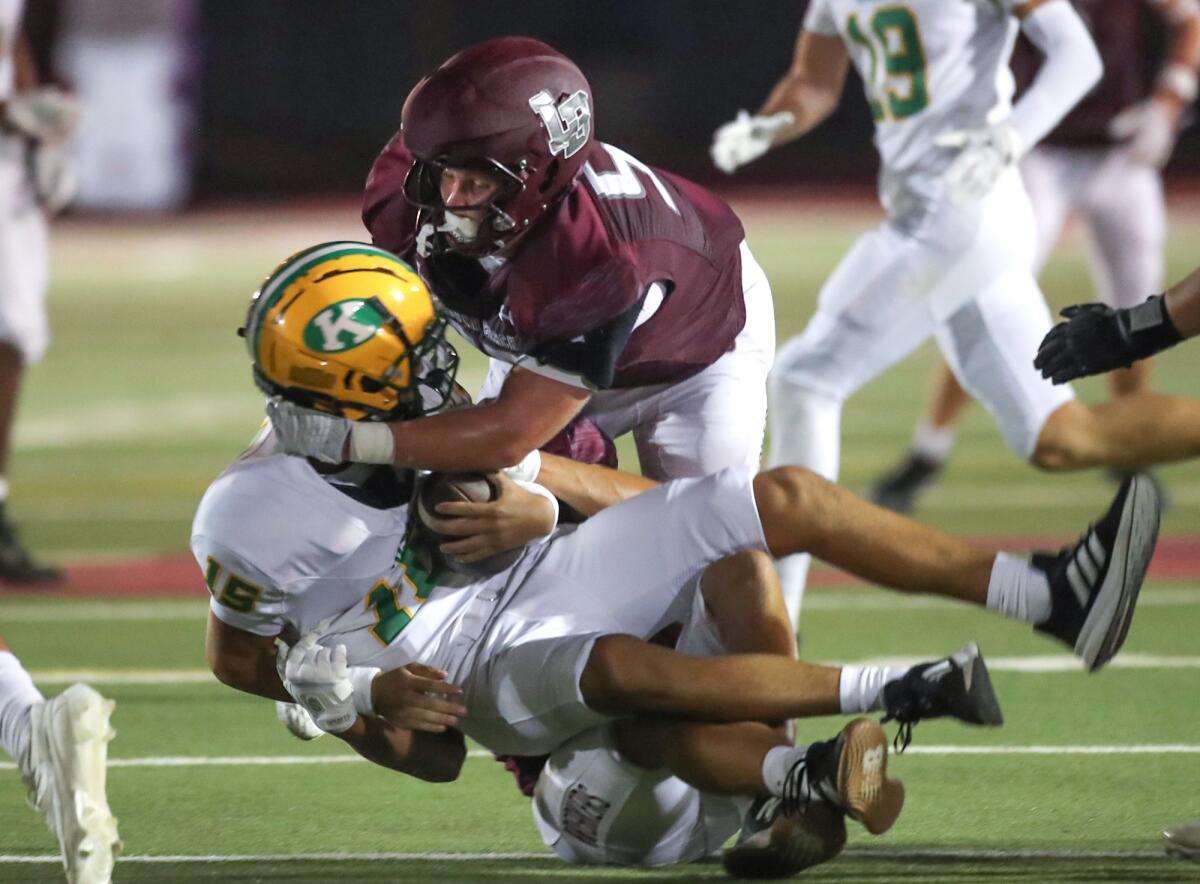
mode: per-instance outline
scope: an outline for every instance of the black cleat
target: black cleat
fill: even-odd
[[[1126,638],[1141,587],[1155,547],[1162,510],[1162,499],[1153,481],[1142,473],[1125,480],[1105,515],[1083,535],[1075,545],[1056,554],[1034,554],[1032,564],[1047,573],[1051,597],[1051,615],[1035,628],[1068,644],[1093,673],[1118,653]]]
[[[0,581],[13,584],[39,584],[44,585],[62,582],[63,574],[60,569],[36,563],[22,543],[15,529],[5,514],[3,504],[0,504]]]
[[[884,688],[885,723],[894,720],[901,725],[894,744],[899,752],[909,746],[913,725],[926,719],[949,717],[973,725],[1000,726],[1003,722],[1003,716],[991,683],[990,676],[980,650],[973,641],[956,652],[940,660],[912,667],[903,677],[888,683]]]
[[[943,468],[943,462],[932,460],[910,451],[906,459],[890,472],[883,475],[870,489],[869,498],[878,505],[898,513],[906,514],[912,511],[918,497],[930,488],[935,483]]]

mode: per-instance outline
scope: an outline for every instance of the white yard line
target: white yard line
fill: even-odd
[[[79,668],[34,670],[30,673],[35,682],[45,685],[71,684],[79,681],[102,685],[161,685],[218,684],[208,669]],[[987,658],[989,671],[1031,674],[1071,673],[1083,671],[1083,664],[1079,659],[1067,654]],[[1117,657],[1107,665],[1109,669],[1200,669],[1200,656],[1126,653]],[[929,660],[933,654],[922,656],[886,657],[852,661],[823,661],[833,665],[852,662],[859,665],[908,665]]]
[[[40,601],[0,601],[0,625],[18,622],[96,622],[196,620],[206,617],[208,606],[202,597],[196,600],[172,599],[137,601],[75,601],[67,599]],[[884,611],[918,609],[966,609],[961,603],[923,596],[909,596],[855,587],[812,590],[804,599],[804,611],[877,610]],[[1167,607],[1187,607],[1200,605],[1200,586],[1166,586],[1144,590],[1138,599],[1141,608]]]
[[[546,860],[560,862],[549,850],[541,852],[395,852],[211,855],[123,855],[117,864],[135,863],[146,864],[186,864],[267,862],[369,862],[422,861],[437,862],[540,861]],[[957,859],[1156,859],[1163,856],[1160,850],[1096,850],[1061,848],[1047,849],[936,848],[890,849],[848,848],[841,856],[884,860]],[[22,855],[0,854],[0,864],[58,864],[62,861],[58,855]],[[564,871],[572,868],[563,864]]]
[[[974,756],[1049,755],[1125,756],[1130,755],[1200,755],[1200,744],[1131,744],[1127,745],[978,745],[912,745],[905,751],[905,755],[922,755],[942,757],[969,755]],[[334,755],[203,756],[172,756],[108,759],[108,769],[137,768],[246,767],[269,766],[318,766],[365,763],[365,759],[357,755],[340,754]],[[466,753],[470,759],[493,759],[491,751],[476,749]],[[14,762],[1,762],[0,770],[16,770]]]

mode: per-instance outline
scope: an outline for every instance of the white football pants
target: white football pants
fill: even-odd
[[[1047,417],[1074,396],[1069,386],[1056,387],[1042,377],[1031,365],[1039,344],[1052,322],[1031,270],[1033,255],[1033,214],[1016,170],[1005,176],[982,202],[978,234],[963,250],[950,250],[902,233],[887,223],[860,237],[821,289],[816,312],[803,333],[783,344],[770,379],[771,423],[769,465],[799,464],[835,481],[838,474],[841,405],[854,392],[899,361],[933,335],[961,385],[990,410],[1007,445],[1025,460],[1031,455]],[[793,621],[797,621],[810,558],[801,554],[779,562],[785,597]]]

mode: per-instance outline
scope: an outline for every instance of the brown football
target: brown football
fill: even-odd
[[[457,539],[449,535],[443,535],[429,527],[429,516],[436,515],[436,505],[446,502],[486,502],[495,500],[499,493],[499,488],[493,479],[481,473],[465,472],[449,473],[432,473],[424,479],[417,501],[418,515],[428,532],[439,543]],[[478,562],[468,563],[461,562],[448,555],[443,556],[448,566],[456,572],[478,576],[489,576],[509,568],[523,552],[519,549],[495,555]],[[454,518],[439,515],[438,518]]]

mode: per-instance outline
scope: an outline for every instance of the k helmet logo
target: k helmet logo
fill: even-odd
[[[370,340],[383,323],[383,317],[365,300],[353,299],[339,302],[328,306],[313,317],[304,330],[303,335],[305,345],[315,352],[334,353],[352,349]]]
[[[550,152],[554,155],[560,155],[565,159],[577,153],[588,142],[591,126],[591,112],[587,93],[581,89],[556,104],[548,91],[542,90],[527,100],[531,109],[541,117],[548,135]]]

